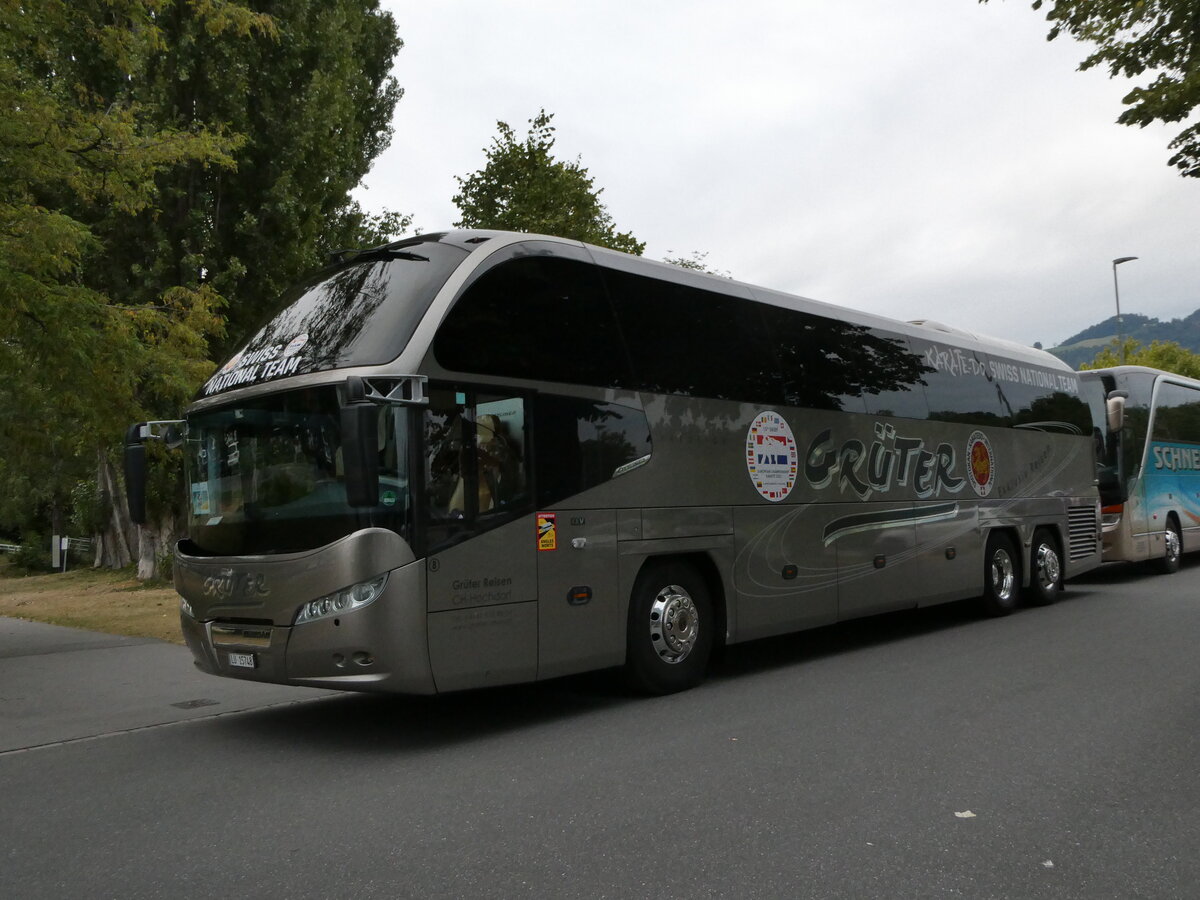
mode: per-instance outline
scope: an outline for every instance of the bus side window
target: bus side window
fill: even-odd
[[[432,546],[462,535],[486,529],[528,509],[529,502],[525,444],[525,400],[520,397],[502,397],[435,387],[430,393],[430,404],[424,415],[425,505]]]
[[[1200,392],[1174,383],[1161,382],[1155,404],[1156,408],[1154,418],[1152,440],[1167,442],[1195,442],[1200,432]]]
[[[537,441],[536,472],[538,507],[546,507],[617,477],[631,466],[649,458],[651,445],[648,421],[641,410],[621,405],[570,397],[539,395],[536,400]]]

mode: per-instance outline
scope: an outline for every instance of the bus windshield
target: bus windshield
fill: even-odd
[[[328,269],[283,297],[274,314],[224,366],[200,389],[199,397],[209,397],[222,392],[283,377],[348,366],[376,365],[392,361],[402,351],[438,290],[467,254],[462,248],[439,242],[435,234],[359,253],[334,271]]]
[[[348,506],[344,476],[338,393],[334,385],[290,391],[192,415],[187,422],[186,465],[189,490],[189,531],[193,549],[211,556],[292,552],[317,548],[361,528],[372,526],[388,527],[409,538],[409,503],[407,475],[408,421],[404,413],[382,406],[379,411],[380,474],[379,501],[375,508],[360,509]]]

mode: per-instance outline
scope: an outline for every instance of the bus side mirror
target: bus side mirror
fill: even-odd
[[[1123,391],[1113,391],[1108,394],[1106,403],[1107,423],[1109,432],[1114,434],[1120,432],[1123,427],[1126,401],[1129,393]]]
[[[365,400],[365,392],[360,378],[350,377],[347,386],[347,402],[341,409],[340,418],[342,441],[342,452],[347,501],[351,507],[374,507],[378,505],[378,405]]]
[[[131,520],[138,525],[146,524],[145,503],[146,475],[146,459],[145,448],[141,434],[144,423],[138,423],[127,429],[124,451],[124,469],[126,496]]]

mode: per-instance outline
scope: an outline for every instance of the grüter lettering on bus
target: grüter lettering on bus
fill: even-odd
[[[826,488],[837,478],[839,489],[844,492],[848,488],[861,500],[866,500],[875,492],[887,492],[894,486],[912,485],[918,497],[922,499],[960,491],[965,483],[964,479],[954,474],[957,453],[949,443],[939,443],[934,450],[927,450],[924,439],[899,436],[894,426],[877,422],[874,426],[876,438],[868,447],[862,441],[851,438],[837,446],[831,429],[823,430],[811,443],[805,458],[805,476],[812,487],[818,489]]]

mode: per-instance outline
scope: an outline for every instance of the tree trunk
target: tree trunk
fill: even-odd
[[[171,554],[181,532],[175,517],[172,513],[168,512],[155,522],[139,528],[138,579],[146,580],[160,577],[159,563],[162,558]]]
[[[116,472],[106,454],[101,451],[98,455],[97,482],[103,495],[107,498],[110,512],[103,531],[96,536],[94,567],[124,568],[133,562],[131,548],[137,528],[130,520],[127,502]]]

